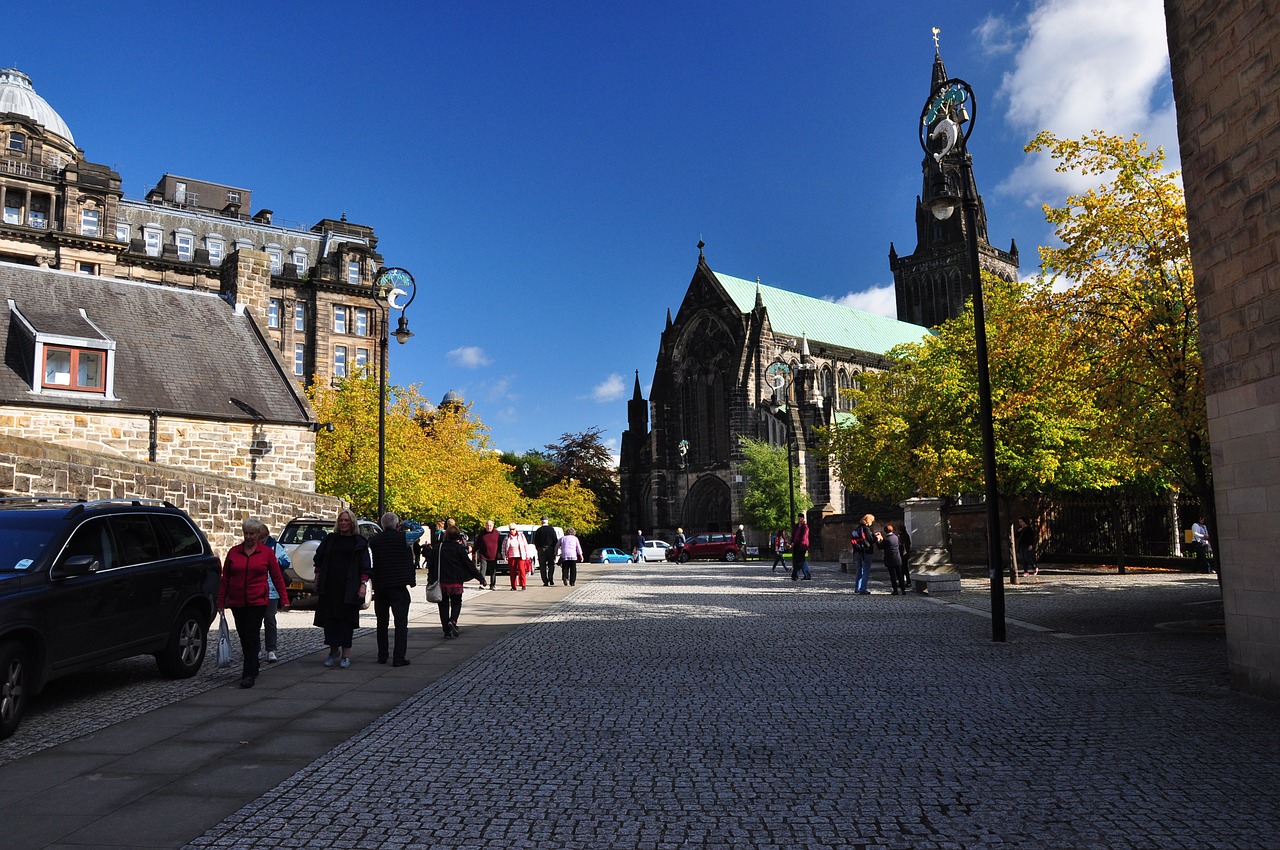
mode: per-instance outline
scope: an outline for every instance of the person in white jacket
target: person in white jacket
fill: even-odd
[[[518,529],[516,524],[509,524],[509,532],[502,544],[502,551],[508,563],[508,569],[512,590],[525,590],[527,585],[527,575],[531,567],[533,553],[531,546],[525,537]]]

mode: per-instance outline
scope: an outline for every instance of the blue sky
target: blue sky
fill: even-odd
[[[995,246],[1017,239],[1025,275],[1035,271],[1037,246],[1052,238],[1039,206],[1079,187],[1021,151],[1040,128],[1075,137],[1093,128],[1142,135],[1178,159],[1161,0],[1028,0],[963,3],[889,2],[494,2],[228,2],[212,6],[143,2],[86,4],[57,26],[57,51],[48,50],[49,8],[23,3],[6,9],[8,38],[0,64],[20,68],[69,125],[88,159],[116,167],[129,197],[141,197],[165,172],[247,187],[258,206],[305,227],[339,213],[375,228],[386,264],[408,268],[420,289],[407,317],[416,337],[391,349],[391,381],[418,384],[433,401],[452,388],[473,404],[497,448],[523,451],[596,426],[616,451],[636,370],[647,393],[667,310],[677,310],[696,265],[699,238],[715,270],[893,316],[889,242],[905,255],[914,249],[914,200],[922,184],[916,123],[928,91],[937,25],[947,70],[973,85],[979,104],[970,144]]]

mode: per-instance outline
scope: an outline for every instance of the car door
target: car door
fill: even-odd
[[[114,543],[106,517],[94,517],[82,523],[76,528],[51,567],[49,592],[42,600],[48,621],[55,624],[48,634],[50,665],[55,671],[92,663],[117,652],[120,646],[131,642],[133,633],[129,621],[129,599],[132,588],[127,576],[119,570]],[[67,575],[59,569],[69,558],[91,555],[98,564],[96,571],[83,575]]]
[[[121,601],[129,618],[128,631],[131,642],[138,645],[150,644],[167,636],[170,625],[169,607],[172,603],[172,587],[181,582],[181,570],[170,560],[168,540],[159,538],[147,512],[136,512],[112,515],[107,518],[117,547],[118,565],[117,570],[129,586],[128,594]]]

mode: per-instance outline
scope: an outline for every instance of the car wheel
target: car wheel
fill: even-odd
[[[189,678],[195,675],[201,667],[205,657],[208,644],[208,624],[202,614],[192,606],[183,610],[174,625],[165,649],[155,656],[159,670],[165,677],[178,679]]]
[[[15,642],[9,642],[0,646],[0,740],[7,739],[16,731],[24,714],[29,697],[30,678],[25,651],[21,645]]]
[[[687,553],[682,553],[679,557],[679,563],[683,564],[690,562],[690,555]]]
[[[737,552],[730,550],[725,553],[724,558],[725,562],[732,562],[737,560]]]

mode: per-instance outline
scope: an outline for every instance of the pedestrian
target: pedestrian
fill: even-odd
[[[389,622],[394,616],[394,650],[390,657],[394,667],[406,666],[410,663],[407,657],[408,618],[411,600],[409,588],[416,585],[416,557],[413,551],[413,543],[403,529],[397,514],[389,512],[381,516],[380,525],[382,530],[368,541],[372,564],[372,576],[373,603],[376,621],[377,663],[386,665],[389,654]]]
[[[1027,517],[1020,517],[1016,522],[1015,541],[1017,559],[1021,567],[1023,576],[1038,575],[1038,567],[1036,556],[1038,537],[1036,530]]]
[[[541,516],[541,526],[533,532],[533,545],[537,551],[540,576],[545,586],[553,586],[555,578],[556,544],[558,540],[555,530],[550,524],[548,516]]]
[[[476,565],[487,578],[490,591],[495,589],[497,568],[503,535],[496,529],[494,519],[486,520],[485,530],[476,535],[473,552],[476,560]]]
[[[503,552],[508,564],[508,569],[512,590],[525,590],[527,586],[527,574],[531,568],[532,548],[515,523],[510,523],[509,528],[509,533],[503,544]]]
[[[905,555],[900,537],[895,531],[894,525],[890,523],[885,525],[883,534],[879,538],[879,544],[883,551],[886,568],[889,574],[892,590],[892,595],[906,595],[909,585],[905,567]]]
[[[641,530],[637,530],[635,540],[635,548],[633,552],[633,561],[638,563],[645,560],[645,555],[644,551],[645,543],[645,538]]]
[[[481,590],[485,588],[486,578],[473,562],[463,541],[463,535],[456,525],[450,525],[445,528],[445,538],[437,545],[431,562],[428,566],[428,583],[438,581],[442,592],[442,598],[438,606],[444,638],[449,639],[458,637],[460,633],[458,623],[460,617],[465,582],[472,577],[480,583]]]
[[[807,554],[809,546],[809,529],[806,518],[802,512],[796,515],[796,522],[792,530],[791,538],[792,560],[791,579],[796,582],[802,571],[804,580],[812,580],[807,560]]]
[[[314,554],[317,599],[313,623],[324,630],[324,640],[330,651],[323,664],[327,667],[337,665],[344,669],[349,667],[354,630],[358,627],[360,611],[367,595],[366,585],[371,571],[369,543],[359,534],[355,514],[348,508],[342,508],[337,515],[334,532],[325,536]]]
[[[1209,565],[1208,556],[1211,550],[1209,535],[1204,516],[1200,516],[1192,526],[1192,541],[1196,551],[1197,567],[1199,572],[1213,572],[1213,568]]]
[[[677,563],[681,562],[682,557],[687,543],[687,539],[682,527],[678,527],[675,540],[676,558]]]
[[[739,552],[739,556],[745,561],[747,553],[747,540],[744,525],[740,524],[737,529],[734,536],[734,540]]]
[[[855,557],[855,593],[861,595],[869,595],[868,585],[870,576],[873,550],[878,541],[877,536],[871,527],[875,520],[874,516],[866,513],[861,519],[859,525],[854,528],[851,533],[851,544]]]
[[[774,561],[770,572],[776,572],[777,567],[781,565],[785,570],[786,564],[783,556],[786,546],[786,538],[783,529],[777,529],[771,537],[770,544],[774,554]]]
[[[265,661],[275,663],[279,660],[277,652],[278,646],[278,636],[277,613],[280,608],[280,596],[274,582],[268,582],[269,599],[267,611],[264,620],[264,631],[265,639],[263,647],[266,651]],[[285,549],[270,532],[267,528],[264,545],[274,553],[287,587],[289,578],[284,572],[292,567],[291,562]]]
[[[274,585],[285,609],[289,604],[284,578],[273,550],[265,545],[267,530],[265,524],[257,518],[249,517],[242,521],[243,542],[229,550],[223,563],[216,608],[221,612],[230,609],[241,644],[243,660],[240,688],[252,688],[259,671],[260,630],[264,621],[269,602],[269,586]]]
[[[577,564],[583,559],[583,550],[573,527],[568,527],[559,542],[562,573],[562,584],[572,586],[576,584],[576,576]]]

